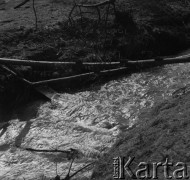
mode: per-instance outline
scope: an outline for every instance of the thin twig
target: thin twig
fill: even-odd
[[[94,162],[88,164],[82,168],[78,170],[73,174],[69,177],[71,178],[81,171],[88,167],[89,167],[89,166],[94,164]]]
[[[70,174],[69,176],[71,168],[75,158],[73,158],[70,165],[68,172],[65,178],[63,179],[67,179],[65,180],[70,179]],[[64,172],[59,176],[61,177]]]
[[[104,52],[103,57],[105,57],[106,51],[105,44],[106,46],[107,35],[108,31],[107,33],[107,26],[108,22],[107,24],[109,13],[110,7],[110,3],[107,8],[106,14],[105,25],[105,35],[103,49],[104,47]]]
[[[57,172],[57,160],[56,163],[56,177],[58,175]]]
[[[115,0],[106,0],[106,1],[94,4],[78,4],[76,5],[82,7],[87,8],[94,8],[102,6],[109,4],[114,4],[115,2]]]
[[[56,150],[58,149],[54,150],[51,150],[39,149],[26,148],[22,148],[18,146],[15,147],[17,147],[28,151],[37,152],[48,152],[57,153],[57,152],[70,154],[72,151],[73,150]]]
[[[37,20],[37,15],[35,7],[35,0],[33,0],[33,9],[35,17],[35,27],[37,31],[37,24],[38,18]]]
[[[70,165],[68,173],[69,176],[71,168],[74,161],[74,158],[73,158]]]

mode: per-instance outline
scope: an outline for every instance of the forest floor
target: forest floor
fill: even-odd
[[[24,59],[45,60],[50,60],[81,59],[84,61],[112,61],[120,58],[137,59],[143,59],[157,56],[161,56],[175,54],[176,52],[189,47],[190,37],[189,31],[190,27],[190,7],[187,1],[177,1],[173,0],[169,1],[158,1],[154,0],[150,2],[147,0],[136,1],[138,0],[122,1],[116,2],[116,12],[116,19],[112,8],[110,10],[108,21],[106,26],[104,19],[105,8],[101,9],[102,20],[98,26],[98,17],[95,10],[93,15],[84,15],[83,22],[79,20],[75,20],[75,24],[71,24],[67,23],[70,11],[73,5],[72,1],[44,0],[36,1],[35,5],[38,22],[38,27],[36,31],[35,26],[35,18],[32,6],[32,1],[17,9],[13,8],[21,2],[17,0],[11,0],[6,3],[0,5],[0,57],[7,57]],[[102,2],[99,0],[89,2]],[[79,15],[77,11],[73,13]],[[82,2],[88,2],[83,0]]]

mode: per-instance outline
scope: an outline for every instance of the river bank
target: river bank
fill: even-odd
[[[144,161],[162,161],[166,156],[176,161],[180,160],[189,163],[188,156],[188,132],[189,90],[183,86],[189,86],[190,64],[176,64],[150,69],[144,72],[136,73],[98,85],[98,83],[92,84],[91,88],[74,93],[56,93],[51,102],[38,101],[27,103],[22,106],[15,104],[12,109],[16,112],[7,120],[1,118],[0,135],[0,178],[9,179],[42,179],[42,175],[47,179],[55,178],[56,173],[65,177],[70,163],[65,154],[28,152],[25,148],[44,149],[53,150],[57,149],[62,150],[76,149],[79,153],[79,157],[74,162],[71,172],[73,173],[88,163],[96,161],[97,163],[93,172],[91,168],[76,175],[75,179],[90,179],[91,175],[93,179],[112,179],[113,171],[113,157],[118,156],[135,156],[137,162]],[[76,26],[69,26],[65,21],[72,6],[70,2],[48,1],[42,0],[36,2],[39,19],[39,28],[36,32],[34,18],[30,3],[17,10],[9,9],[18,3],[18,1],[10,1],[0,12],[1,21],[0,32],[0,56],[4,57],[24,59],[65,61],[63,60],[104,61],[120,60],[120,58],[140,59],[175,54],[182,49],[189,46],[189,7],[187,1],[154,1],[142,0],[140,4],[137,0],[122,2],[116,6],[121,12],[117,27],[113,26],[114,20],[109,25],[107,37],[105,42],[105,34],[97,31],[95,37],[91,30],[93,23],[87,19],[85,28],[80,27],[80,21],[76,21]],[[40,78],[39,70],[28,68],[18,67],[17,69],[29,78]],[[7,86],[11,90],[15,89],[14,80],[7,74],[1,71],[0,82],[0,91],[4,92],[4,82],[9,78],[11,86]],[[137,29],[129,30],[128,22],[120,20],[128,18],[130,13]],[[62,75],[73,74],[73,70],[67,69]],[[8,109],[7,114],[12,114]],[[163,178],[161,172],[159,178]],[[178,89],[182,90],[175,93]],[[34,72],[31,76],[30,72]]]
[[[49,60],[62,61],[71,59],[86,61],[106,61],[119,60],[120,58],[133,59],[145,59],[160,56],[170,55],[189,47],[190,37],[189,33],[190,9],[187,1],[159,1],[161,2],[143,0],[140,2],[135,0],[131,1],[124,1],[116,2],[116,7],[117,13],[114,15],[113,9],[110,9],[110,17],[106,27],[103,20],[97,26],[97,16],[92,20],[89,15],[84,16],[84,21],[82,26],[80,19],[75,21],[75,25],[66,23],[68,21],[69,13],[73,5],[71,1],[47,1],[41,0],[35,3],[38,20],[38,29],[35,31],[35,17],[33,13],[31,2],[18,9],[12,9],[20,2],[16,0],[12,0],[5,4],[3,9],[0,12],[0,42],[1,48],[0,53],[0,57],[4,57],[37,60]],[[93,3],[89,1],[88,3]]]

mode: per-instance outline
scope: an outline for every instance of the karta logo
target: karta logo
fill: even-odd
[[[113,174],[113,178],[116,179],[125,179],[127,176],[131,178],[132,179],[158,179],[160,174],[158,174],[158,169],[163,171],[160,172],[163,172],[163,176],[159,178],[165,177],[165,179],[189,179],[188,170],[189,166],[188,166],[183,162],[177,162],[175,165],[173,162],[169,162],[168,158],[166,158],[164,162],[152,162],[154,163],[141,162],[138,164],[134,163],[135,157],[128,157],[127,162],[125,157],[117,157],[112,159],[114,160],[113,164],[113,170],[114,170]],[[135,169],[134,167],[135,164]],[[172,172],[171,170],[172,168]]]

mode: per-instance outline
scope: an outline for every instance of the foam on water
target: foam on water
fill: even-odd
[[[31,119],[26,122],[16,119],[10,120],[10,125],[4,134],[0,138],[0,167],[5,171],[0,171],[0,176],[12,179],[20,178],[24,177],[28,179],[38,179],[43,173],[48,177],[55,177],[55,162],[58,161],[58,174],[64,173],[63,178],[66,174],[69,162],[64,154],[42,153],[34,153],[21,149],[15,147],[15,142],[20,143],[20,147],[39,149],[55,149],[66,150],[70,148],[77,149],[80,153],[80,157],[75,162],[72,170],[73,172],[87,163],[87,162],[97,158],[102,153],[107,151],[113,144],[121,131],[126,131],[128,127],[133,125],[138,119],[139,113],[143,110],[149,109],[155,102],[157,103],[169,97],[177,89],[189,84],[190,64],[178,64],[176,65],[168,65],[163,67],[155,68],[147,72],[139,73],[135,73],[129,76],[116,80],[111,81],[103,85],[99,88],[89,91],[85,91],[73,94],[64,93],[55,95],[51,103],[45,103],[39,109],[37,118]],[[87,172],[87,176],[91,175]]]

